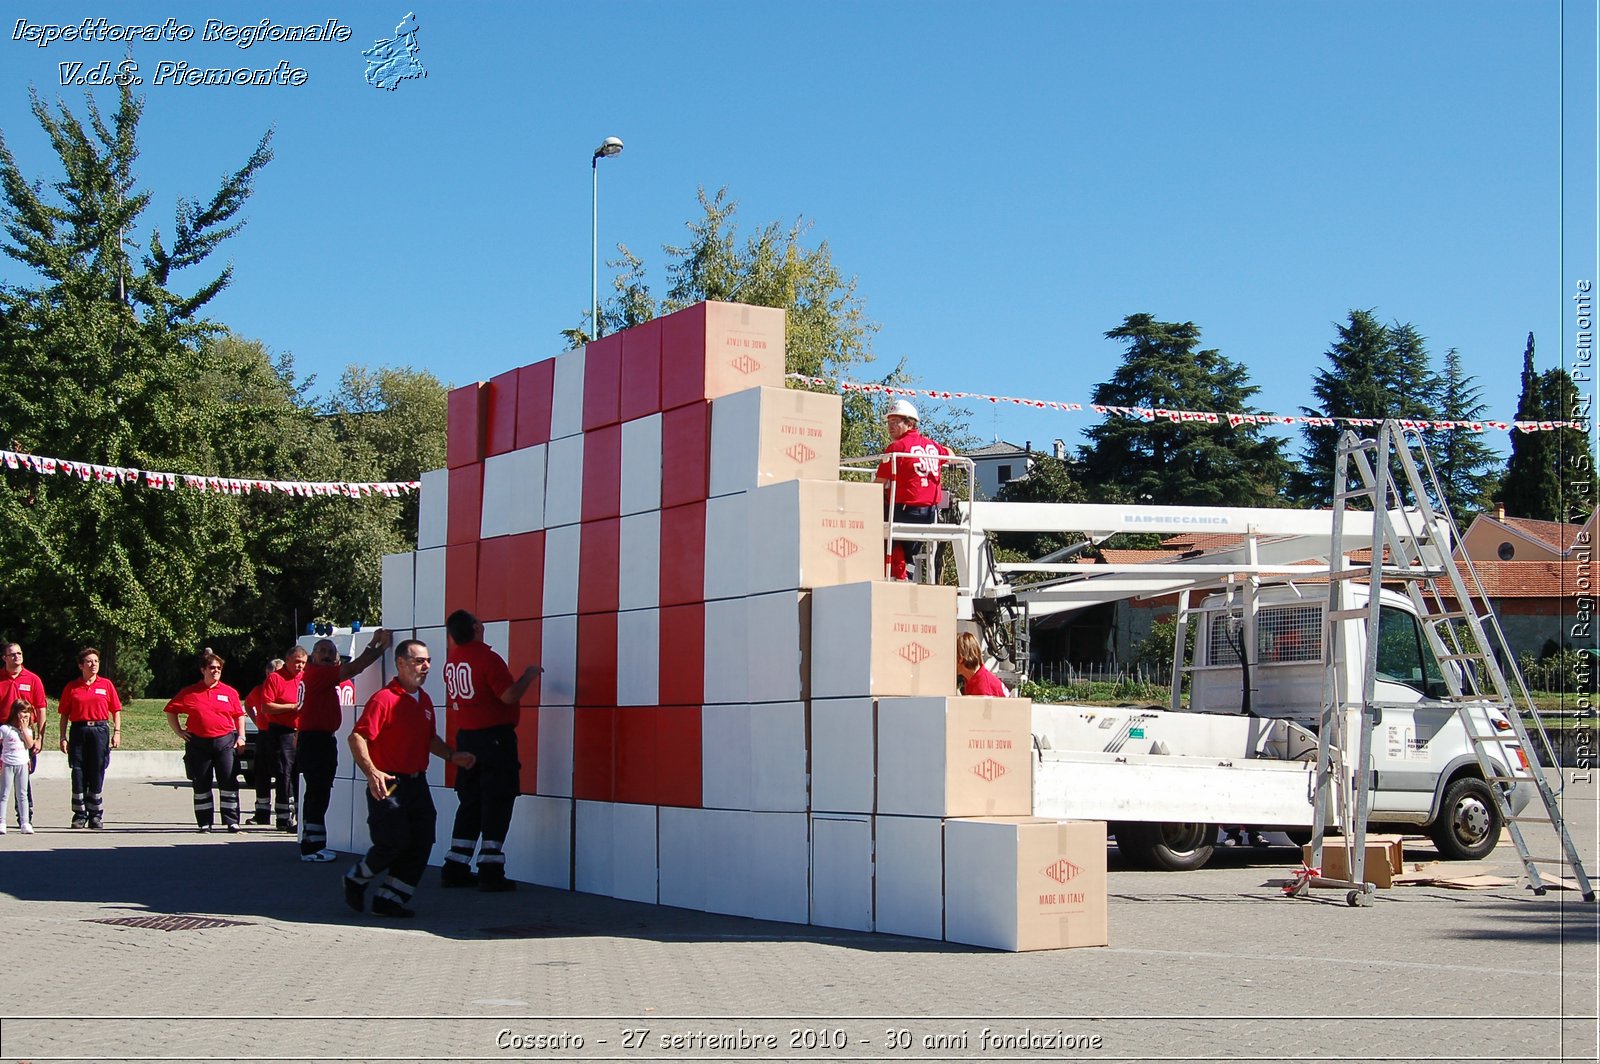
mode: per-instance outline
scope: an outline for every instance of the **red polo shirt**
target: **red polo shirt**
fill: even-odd
[[[220,682],[210,688],[199,682],[183,689],[164,707],[164,712],[187,715],[183,729],[200,738],[215,738],[237,731],[239,718],[244,715],[241,699],[236,690],[226,684]]]
[[[302,694],[297,724],[301,731],[324,732],[336,732],[342,724],[343,717],[339,692],[341,665],[308,663],[301,678]]]
[[[112,683],[103,676],[97,676],[91,683],[85,683],[81,678],[70,681],[63,690],[58,703],[58,712],[70,722],[108,721],[113,714],[121,712],[122,707],[118,693]]]
[[[406,691],[397,679],[370,697],[353,730],[367,741],[369,756],[378,769],[391,774],[415,774],[426,770],[433,740],[437,735],[433,705],[428,694],[420,689],[414,695]]]
[[[21,668],[16,676],[9,676],[0,669],[0,705],[8,719],[11,705],[19,699],[27,702],[34,707],[33,724],[35,730],[42,728],[46,718],[47,699],[43,683],[38,676],[26,668]]]
[[[300,708],[303,696],[303,686],[300,676],[282,669],[273,671],[261,685],[261,692],[264,720],[258,723],[278,725],[291,728],[296,727],[300,716]],[[266,703],[290,704],[297,708],[277,714],[263,709]]]
[[[952,452],[913,429],[885,447],[885,455],[908,454],[918,457],[896,460],[886,457],[876,471],[876,477],[894,484],[894,503],[898,505],[921,506],[937,505],[940,495],[940,478],[944,457],[950,456]]]
[[[444,677],[449,711],[456,714],[455,726],[459,729],[477,729],[517,723],[520,716],[520,707],[506,704],[500,698],[515,682],[504,660],[479,639],[462,646],[450,645]]]

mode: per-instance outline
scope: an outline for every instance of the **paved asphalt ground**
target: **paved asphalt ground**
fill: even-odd
[[[1538,898],[1519,885],[1474,892],[1408,886],[1380,892],[1371,908],[1348,908],[1341,891],[1290,900],[1272,883],[1298,864],[1295,850],[1221,851],[1212,868],[1183,874],[1124,871],[1112,852],[1109,947],[1012,955],[933,942],[735,919],[526,886],[505,896],[441,890],[431,869],[416,900],[420,916],[404,923],[353,914],[340,901],[339,877],[350,862],[302,865],[289,838],[257,827],[235,836],[194,833],[187,790],[171,780],[112,780],[105,832],[68,831],[66,782],[39,781],[40,832],[0,838],[0,975],[9,992],[0,1013],[0,1063],[198,1059],[236,1061],[701,1060],[1145,1060],[1594,1061],[1597,1056],[1597,909],[1560,890]],[[1592,875],[1599,873],[1594,775],[1568,784],[1565,813]],[[223,926],[167,930],[105,922],[150,915],[218,917]],[[1521,872],[1507,844],[1483,868]],[[1408,860],[1431,860],[1431,846],[1408,842]]]

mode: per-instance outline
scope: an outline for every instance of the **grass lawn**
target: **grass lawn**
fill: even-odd
[[[121,748],[129,750],[163,750],[180,751],[183,747],[182,741],[171,731],[165,715],[162,711],[168,699],[135,699],[124,702],[121,723]],[[51,728],[59,726],[52,720]]]

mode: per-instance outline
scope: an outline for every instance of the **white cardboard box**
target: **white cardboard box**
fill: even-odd
[[[839,468],[842,401],[838,395],[778,387],[759,387],[725,395],[712,401],[711,436],[710,495],[715,496],[751,490],[765,484],[794,479],[837,480]]]
[[[955,819],[945,821],[945,937],[949,941],[1013,951],[1107,945],[1106,824],[1098,821],[1058,821],[1028,816]]]
[[[544,671],[540,678],[540,706],[575,706],[577,655],[577,616],[569,614],[560,616],[546,616],[542,622],[541,661]]]
[[[875,580],[875,582],[820,587],[812,592],[812,698],[908,695],[951,695],[955,693],[956,588]]]
[[[543,598],[543,614],[545,618],[576,614],[578,610],[579,569],[581,561],[581,527],[578,523],[550,529],[545,533],[545,552]]]
[[[513,480],[510,491],[509,533],[516,534],[539,530],[545,526],[544,511],[547,444],[538,444],[511,452]],[[486,473],[486,496],[488,490]]]
[[[739,854],[731,854],[728,867],[736,872],[744,887],[743,908],[735,913],[755,918],[805,924],[810,918],[809,868],[810,858],[809,817],[804,813],[774,812],[749,812],[729,815],[743,818],[737,835],[744,847],[742,861]]]
[[[875,858],[875,918],[877,932],[937,940],[944,938],[944,856],[943,821],[939,818],[891,816],[874,816]]]
[[[571,873],[573,822],[573,802],[568,798],[521,795],[515,801],[512,823],[505,846],[506,874],[511,879],[561,889],[572,889]]]
[[[1032,811],[1031,701],[1025,699],[958,697],[941,698],[879,698],[877,712],[877,811],[899,815],[953,817],[1026,815]]]
[[[868,931],[874,930],[873,909],[874,879],[872,817],[822,814],[811,818],[811,904],[810,921],[813,925]]]
[[[437,469],[423,472],[420,477],[418,544],[419,550],[445,546],[447,541],[448,495],[448,469]]]
[[[701,709],[702,777],[702,803],[707,808],[746,810],[752,807],[754,800],[753,761],[751,753],[751,712],[748,704],[708,704]]]
[[[512,532],[512,509],[514,494],[516,490],[518,460],[514,451],[488,457],[484,463],[481,515],[479,537],[485,539],[508,535]]]
[[[783,591],[765,595],[746,597],[744,603],[748,638],[746,643],[748,684],[747,696],[751,702],[797,701],[809,697],[810,633],[810,592]]]
[[[761,487],[747,494],[751,548],[748,560],[750,593],[808,588],[882,580],[885,549],[884,494],[881,485],[836,481],[793,480]]]
[[[620,610],[651,608],[659,605],[660,578],[661,518],[659,509],[621,517],[619,525],[619,563],[618,601]]]
[[[415,552],[415,604],[413,624],[404,627],[443,625],[445,618],[445,563],[446,549],[442,546]]]
[[[876,712],[874,699],[862,697],[845,699],[813,699],[810,704],[811,797],[813,812],[875,813],[876,731]]]
[[[659,660],[659,609],[621,610],[617,615],[617,706],[656,706],[659,702],[660,665]]]
[[[711,600],[705,604],[704,704],[729,703],[740,704],[749,702],[749,641],[752,634],[748,631],[746,599]]]
[[[435,868],[442,867],[445,854],[449,852],[452,842],[452,830],[459,803],[454,789],[442,786],[430,786],[431,795],[436,809],[436,823],[435,842],[429,857],[429,866]]]
[[[623,516],[660,509],[662,482],[662,415],[653,414],[646,417],[624,422],[621,431],[621,451],[620,511]]]
[[[582,495],[584,460],[583,437],[579,434],[553,440],[548,445],[543,512],[544,526],[551,529],[566,525],[576,525],[582,518]]]
[[[658,814],[659,904],[707,912],[707,878],[713,868],[712,825],[718,818],[718,810],[661,806]]]
[[[537,786],[540,796],[557,797],[570,797],[572,793],[574,722],[575,709],[571,706],[541,705],[538,713]]]
[[[586,369],[585,349],[579,349],[563,352],[556,356],[552,394],[551,441],[580,435],[583,429],[584,381]]]
[[[806,739],[806,705],[802,701],[751,704],[749,708],[752,793],[750,809],[765,812],[806,812],[809,807],[808,769]]]
[[[391,629],[411,629],[415,622],[415,551],[406,553],[384,555],[382,559],[381,592],[381,606],[382,626]]]
[[[706,504],[704,590],[706,600],[741,598],[749,593],[747,560],[750,549],[750,535],[747,517],[747,494],[736,494],[708,500]]]
[[[657,903],[657,806],[580,801],[576,803],[575,862],[575,889],[584,892],[653,904]]]

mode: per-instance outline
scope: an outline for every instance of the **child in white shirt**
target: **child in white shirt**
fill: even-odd
[[[29,818],[28,781],[29,753],[33,740],[30,724],[33,710],[27,702],[18,699],[10,709],[8,722],[0,726],[0,835],[6,834],[5,805],[8,794],[13,794],[18,822],[23,835],[35,833]]]

